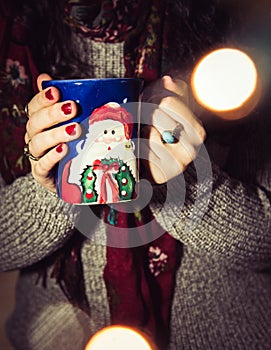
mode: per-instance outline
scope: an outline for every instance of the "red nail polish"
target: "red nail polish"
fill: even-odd
[[[67,115],[71,114],[72,110],[72,107],[70,102],[63,104],[61,108],[61,109],[65,115]]]
[[[76,127],[76,124],[71,124],[73,125],[68,125],[65,129],[66,133],[71,136],[74,136],[76,133],[76,129],[75,131]]]
[[[53,99],[54,101],[54,95],[53,97],[52,90],[50,89],[46,91],[45,94],[45,95],[47,99],[52,101]]]
[[[62,153],[63,149],[63,144],[59,144],[56,148],[56,152],[61,153]]]

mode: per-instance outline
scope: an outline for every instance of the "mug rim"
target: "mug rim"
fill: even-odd
[[[81,78],[69,79],[56,79],[46,80],[42,81],[42,84],[53,82],[56,83],[63,83],[90,82],[108,82],[113,81],[111,82],[122,81],[137,81],[142,82],[145,80],[142,78],[125,77],[123,78],[87,78],[79,79]]]

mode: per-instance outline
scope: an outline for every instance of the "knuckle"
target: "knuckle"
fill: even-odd
[[[37,149],[35,137],[34,136],[31,140],[31,142],[29,142],[29,152],[34,155],[36,150],[37,153]]]
[[[191,145],[186,145],[182,144],[181,146],[182,148],[180,152],[181,155],[178,159],[179,163],[179,166],[183,166],[182,167],[186,166],[192,162],[196,158],[197,154],[196,148]]]
[[[35,180],[39,183],[40,183],[40,176],[37,171],[36,167],[32,167],[32,175]]]
[[[204,142],[206,138],[206,132],[204,128],[200,125],[198,129],[198,135],[202,143],[203,142]]]
[[[50,153],[52,152],[48,152],[38,161],[36,171],[40,178],[46,178],[48,177],[50,172],[54,166],[55,164],[55,163],[51,154]]]
[[[28,102],[27,107],[27,112],[28,112],[27,114],[29,119],[31,118],[33,113],[34,108],[33,104],[34,105],[35,96]]]
[[[152,176],[154,180],[157,184],[161,184],[166,182],[168,179],[167,175],[160,169],[162,168],[156,165],[152,165],[150,168]]]
[[[193,140],[193,145],[195,142],[195,145],[200,145],[205,142],[206,136],[206,132],[204,128],[199,124],[198,124],[194,127],[192,127],[190,136],[191,136],[194,141]]]
[[[46,142],[52,146],[60,141],[63,136],[63,128],[65,131],[65,125],[62,126],[58,125],[53,126],[55,127],[50,128],[50,129],[45,131],[44,134],[46,137]]]
[[[187,166],[187,165],[191,163],[192,161],[191,157],[186,154],[186,155],[184,154],[181,160],[178,160],[178,168],[179,172],[183,172]]]
[[[197,152],[195,148],[193,147],[185,152],[186,154],[186,163],[189,163],[195,159],[197,155]]]
[[[31,137],[31,131],[29,125],[29,120],[26,125],[26,129],[25,132],[26,130],[25,135],[25,142],[27,143]]]
[[[168,109],[179,99],[175,96],[167,96],[163,98],[160,104],[160,107],[167,109]]]
[[[36,96],[36,98],[37,102],[36,102],[38,107],[41,108],[45,106],[43,105],[46,105],[50,102],[48,101],[50,100],[46,99],[44,91],[43,90],[39,92]]]
[[[61,114],[60,110],[59,103],[56,103],[51,106],[48,106],[47,109],[47,115],[49,122],[51,125],[55,125],[59,122],[61,118]]]
[[[185,163],[183,163],[179,164],[179,170],[178,174],[175,175],[177,175],[184,172],[190,162],[188,163],[183,164]]]
[[[187,165],[191,162],[190,157],[189,158],[186,154],[182,154],[181,157],[175,159],[175,163],[172,162],[171,171],[173,174],[174,172],[174,176],[180,174],[178,173],[182,173],[185,169]]]
[[[46,155],[45,157],[44,155],[43,159],[40,160],[37,166],[37,167],[39,171],[41,177],[41,174],[46,174],[44,173],[49,172],[47,167],[45,163],[46,163],[45,160]]]
[[[38,113],[40,112],[33,112],[29,117],[26,127],[27,132],[30,138],[32,138],[37,132],[38,129],[39,131],[39,127],[37,121]]]

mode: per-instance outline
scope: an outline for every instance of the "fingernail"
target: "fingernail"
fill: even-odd
[[[72,107],[70,102],[63,104],[61,108],[62,112],[66,115],[67,115],[71,114],[72,110]]]
[[[54,100],[54,95],[53,97],[52,90],[50,89],[46,91],[45,94],[46,98],[49,100]]]
[[[56,148],[56,152],[61,153],[63,152],[63,144],[59,144]]]
[[[68,125],[65,129],[66,133],[71,136],[74,136],[76,133],[76,129],[75,131],[76,127],[76,124],[71,124],[73,125]]]

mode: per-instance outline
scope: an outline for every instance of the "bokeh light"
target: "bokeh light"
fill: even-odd
[[[258,77],[257,70],[253,61],[247,54],[239,50],[231,48],[222,48],[214,51],[205,56],[196,66],[192,74],[191,85],[193,93],[199,104],[208,109],[227,119],[238,119],[248,114],[255,105],[254,101],[257,93],[258,81]],[[238,110],[239,113],[226,114],[225,112],[233,112]]]
[[[131,328],[122,326],[111,326],[104,328],[95,334],[90,340],[85,349],[86,350],[103,350],[107,349],[114,350],[149,350],[154,350],[154,348],[146,338],[138,332]]]

